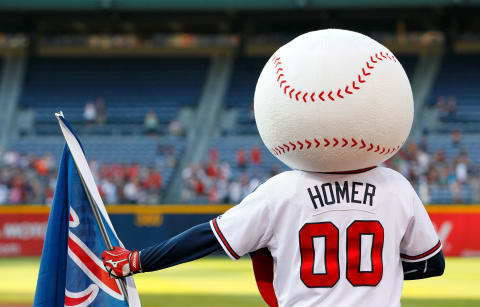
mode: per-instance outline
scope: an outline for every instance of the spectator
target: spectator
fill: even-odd
[[[193,184],[195,192],[197,196],[201,196],[205,194],[205,187],[204,183],[199,177],[195,175],[193,179]]]
[[[235,180],[231,182],[229,186],[229,194],[228,201],[229,203],[238,204],[242,199],[242,187],[239,181]]]
[[[144,127],[148,135],[149,134],[156,134],[158,129],[159,121],[157,115],[154,110],[149,110],[146,114],[144,120]]]
[[[102,125],[106,123],[107,119],[107,111],[105,99],[102,97],[98,97],[96,100],[95,104],[96,112],[96,123]]]
[[[244,149],[239,149],[236,154],[236,159],[237,167],[242,168],[240,169],[245,169],[247,165],[247,163],[246,154]]]
[[[251,148],[251,163],[255,165],[257,165],[261,164],[262,161],[261,156],[261,152],[259,147],[256,146]]]
[[[159,172],[152,168],[148,169],[148,174],[143,183],[144,187],[149,190],[161,190],[163,185],[163,180],[161,175]]]
[[[468,178],[468,166],[469,162],[467,153],[466,152],[462,152],[459,157],[456,166],[455,170],[457,182],[462,185],[466,183]]]
[[[457,130],[453,130],[451,133],[451,138],[452,144],[456,147],[458,147],[460,145],[461,139],[461,135],[459,131]]]
[[[173,136],[183,136],[184,134],[184,130],[181,124],[178,120],[174,119],[169,123],[168,128],[169,134]]]
[[[227,203],[228,202],[229,194],[228,180],[221,175],[219,180],[216,183],[217,198],[217,202]]]
[[[129,203],[134,203],[132,204],[138,203],[139,195],[138,183],[137,180],[133,180],[135,181],[129,181],[125,186],[123,190],[123,193],[125,197],[125,200]]]
[[[95,104],[91,101],[87,101],[87,102],[84,109],[83,116],[84,120],[86,124],[91,124],[95,122],[96,120],[97,115],[97,111],[95,107]]]
[[[448,186],[451,176],[449,167],[445,165],[446,166],[441,167],[441,169],[440,174],[439,174],[437,183],[442,186]],[[434,183],[433,181],[432,183]]]
[[[105,197],[105,202],[108,204],[117,204],[118,202],[118,193],[116,185],[111,182],[110,180],[106,178],[102,180],[101,185],[100,185]]]
[[[248,173],[244,172],[243,172],[240,177],[240,183],[241,187],[242,199],[247,196],[250,192],[250,188],[249,183]]]
[[[439,113],[440,117],[444,117],[448,115],[447,104],[447,103],[444,97],[443,96],[439,96],[437,99],[435,106],[435,108]]]
[[[39,157],[40,158],[35,159],[34,163],[33,165],[36,171],[40,176],[44,176],[48,174],[49,170],[49,167],[47,159]]]
[[[221,178],[226,179],[224,180],[229,180],[231,175],[231,170],[230,165],[226,162],[222,162],[220,165],[220,172]]]
[[[218,167],[216,163],[217,162],[211,161],[208,165],[206,171],[207,175],[212,178],[214,178],[218,176]]]
[[[456,98],[452,96],[450,96],[448,100],[448,102],[446,106],[446,110],[449,117],[453,117],[457,114],[458,108]]]

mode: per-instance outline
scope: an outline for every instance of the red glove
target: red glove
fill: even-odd
[[[103,263],[107,271],[112,278],[119,278],[129,276],[136,273],[141,272],[139,255],[139,251],[134,251],[132,252],[124,248],[120,247],[114,247],[113,250],[107,250],[103,251],[102,255]]]

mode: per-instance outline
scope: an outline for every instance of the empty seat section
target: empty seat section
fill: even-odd
[[[86,102],[104,98],[106,105],[107,120],[106,125],[92,125],[79,131],[95,134],[127,133],[137,133],[141,131],[145,115],[149,110],[155,111],[159,120],[160,132],[164,132],[167,125],[176,115],[179,109],[184,106],[196,106],[204,83],[209,62],[207,58],[42,58],[29,59],[22,98],[20,104],[35,109],[35,128],[39,134],[59,134],[53,113],[59,110],[63,110],[67,119],[74,125],[84,123],[83,113]]]
[[[441,112],[440,116],[442,123],[437,130],[440,132],[449,132],[453,130],[457,130],[465,132],[480,132],[480,104],[478,103],[480,99],[480,93],[477,86],[480,82],[480,72],[477,67],[480,67],[480,56],[476,55],[450,55],[445,56],[436,81],[432,90],[430,102],[431,106],[439,111],[438,101],[443,98],[447,106],[451,100],[455,101],[456,107],[456,111]]]

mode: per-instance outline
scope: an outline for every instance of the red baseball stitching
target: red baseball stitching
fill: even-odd
[[[365,67],[362,67],[361,72],[357,76],[357,78],[343,87],[335,89],[326,89],[319,92],[318,96],[315,95],[316,91],[312,92],[295,89],[294,87],[289,84],[285,76],[285,72],[282,66],[283,63],[280,61],[280,57],[273,55],[272,60],[275,66],[277,78],[277,82],[284,93],[286,95],[293,101],[295,101],[307,103],[307,96],[311,102],[317,102],[316,97],[323,102],[328,101],[327,98],[332,102],[338,101],[345,98],[345,94],[351,95],[355,93],[354,91],[360,90],[358,83],[362,84],[366,82],[366,77],[370,76],[372,73],[368,71],[375,69],[375,64],[385,60],[390,60],[396,62],[398,62],[394,55],[382,51],[370,56],[366,63]],[[322,97],[326,93],[326,98]],[[287,89],[291,89],[288,92]]]
[[[350,148],[355,148],[359,150],[364,150],[368,152],[373,152],[379,155],[386,155],[392,153],[400,148],[400,145],[393,147],[387,148],[389,147],[380,146],[379,144],[367,143],[362,139],[350,138],[350,139],[342,137],[343,138],[325,138],[318,140],[317,138],[301,140],[292,140],[280,145],[270,148],[270,150],[274,155],[278,156],[286,153],[287,152],[308,149],[310,149],[313,144],[314,148],[323,147],[347,147],[351,142]]]

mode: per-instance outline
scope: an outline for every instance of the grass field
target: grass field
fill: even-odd
[[[203,307],[212,306],[238,307],[243,306],[265,306],[258,294],[251,269],[250,260],[246,259],[235,262],[225,258],[208,258],[159,272],[136,275],[135,279],[141,298],[143,307],[160,306],[164,307],[175,306]],[[442,306],[480,306],[480,258],[448,258],[446,271],[443,277],[425,280],[406,282],[403,293],[402,306],[413,307]],[[39,258],[0,259],[0,272],[4,275],[0,280],[0,306],[31,306],[33,299],[39,263]]]

